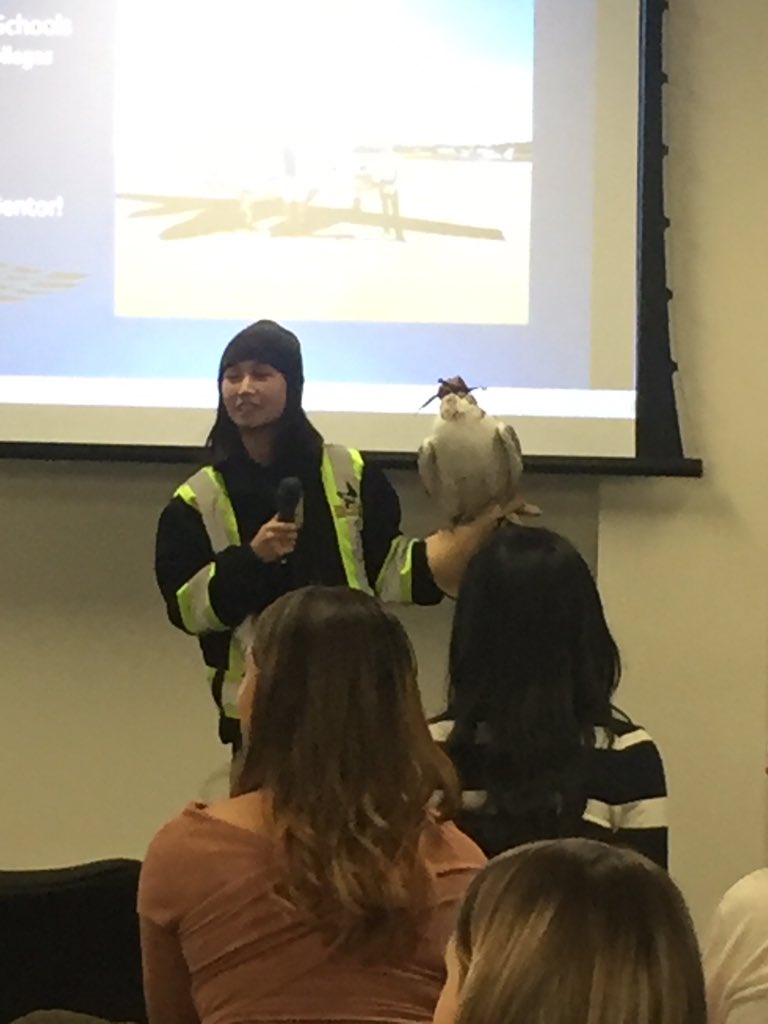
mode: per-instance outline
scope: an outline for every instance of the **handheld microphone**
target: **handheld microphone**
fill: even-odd
[[[293,477],[288,477],[280,481],[276,494],[276,514],[279,522],[295,522],[298,508],[303,496],[303,486],[300,479]]]
[[[279,522],[290,523],[295,522],[298,508],[303,496],[303,486],[300,479],[292,476],[281,480],[277,488],[276,497],[276,516]],[[284,556],[280,561],[283,566],[288,565],[288,557]]]

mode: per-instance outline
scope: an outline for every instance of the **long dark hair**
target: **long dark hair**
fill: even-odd
[[[450,645],[449,672],[449,713],[455,724],[446,744],[462,775],[462,761],[481,748],[490,814],[483,817],[491,834],[477,838],[490,853],[529,841],[577,833],[586,802],[584,780],[589,750],[596,745],[596,727],[603,727],[610,743],[615,714],[611,703],[621,672],[619,652],[608,627],[597,587],[583,558],[566,539],[546,529],[507,524],[499,528],[471,560],[459,591]]]
[[[692,921],[682,895],[665,871],[634,852],[581,838],[528,844],[495,859],[473,880],[460,911],[454,941],[459,977],[459,1003],[455,1024],[635,1024],[707,1024],[705,989],[699,949]]]
[[[420,701],[414,653],[404,629],[395,616],[373,597],[349,588],[312,586],[295,591],[275,601],[253,624],[249,645],[258,673],[244,759],[234,791],[236,795],[263,789],[268,793],[281,849],[284,896],[314,919],[332,942],[361,945],[383,955],[417,933],[416,920],[428,903],[430,884],[421,858],[419,844],[436,791],[442,793],[441,815],[449,815],[457,803],[457,781],[451,762],[431,738]]]
[[[301,404],[304,380],[302,355],[299,341],[295,334],[273,321],[260,320],[239,332],[226,347],[220,361],[218,376],[219,401],[215,421],[206,440],[209,462],[215,467],[235,456],[246,456],[239,431],[226,412],[221,396],[221,383],[226,370],[237,363],[250,360],[270,365],[284,376],[286,381],[286,408],[279,422],[275,440],[273,461],[281,465],[285,472],[296,472],[319,463],[323,444],[323,437],[310,422]]]

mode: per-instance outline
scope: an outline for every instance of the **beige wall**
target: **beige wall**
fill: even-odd
[[[768,32],[768,4],[763,0],[673,0],[668,18],[667,50],[670,79],[667,102],[669,248],[674,338],[684,381],[680,393],[689,453],[703,455],[707,472],[704,481],[645,481],[606,483],[601,489],[599,576],[628,663],[627,688],[664,747],[672,788],[673,866],[700,916],[707,914],[715,896],[741,873],[766,863],[768,795],[762,773],[766,743],[768,675],[768,560],[766,556],[766,503],[768,499],[768,414],[766,186],[768,136],[761,115],[768,89],[764,42]]]
[[[701,920],[731,879],[766,860],[766,795],[761,773],[767,722],[768,598],[764,521],[767,492],[768,403],[765,397],[766,284],[765,173],[768,151],[761,115],[768,89],[768,66],[761,51],[768,28],[766,0],[673,0],[669,30],[669,206],[673,221],[670,252],[675,334],[686,386],[683,399],[690,452],[706,457],[705,481],[614,481],[601,486],[590,480],[540,478],[531,482],[531,494],[547,508],[549,525],[572,535],[593,562],[599,525],[599,573],[611,620],[628,664],[620,702],[651,729],[663,745],[672,785],[673,865]],[[0,748],[4,782],[0,790],[0,866],[41,866],[117,854],[139,855],[156,826],[196,792],[222,761],[194,643],[168,627],[150,573],[156,513],[185,470],[181,467],[0,463],[2,706]],[[449,605],[437,611],[413,610],[406,614],[422,661],[425,702],[430,711],[439,705]],[[413,477],[398,475],[408,525],[417,533],[432,524]]]

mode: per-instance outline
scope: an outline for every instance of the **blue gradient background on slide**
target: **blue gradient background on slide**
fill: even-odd
[[[64,0],[58,9],[75,23],[71,39],[1,38],[21,49],[54,49],[54,66],[26,71],[0,65],[0,132],[4,153],[0,174],[0,198],[65,198],[62,219],[0,218],[0,292],[19,285],[15,267],[84,274],[79,286],[0,304],[0,374],[112,377],[211,377],[226,340],[243,325],[240,321],[120,318],[113,317],[114,205],[112,78],[116,5],[105,0]],[[531,324],[523,326],[455,324],[288,323],[302,338],[309,379],[421,384],[455,371],[484,384],[531,387],[588,387],[590,362],[589,315],[589,231],[580,230],[564,241],[552,205],[567,181],[570,207],[581,197],[588,213],[591,208],[591,153],[583,144],[576,153],[572,139],[588,137],[593,107],[590,72],[595,53],[574,45],[573,68],[562,70],[558,47],[540,46],[540,34],[553,28],[537,23],[534,116],[536,150],[532,219]],[[534,0],[421,0],[413,5],[422,20],[433,20],[442,35],[459,40],[468,60],[489,59],[530,67],[533,59]],[[571,275],[573,289],[583,296],[579,309],[559,310],[560,324],[568,327],[567,344],[553,317],[553,297],[546,288],[547,258],[552,249],[583,268],[583,282]],[[200,5],[212,22],[211,45],[225,47],[228,28],[217,27],[215,7]],[[566,98],[570,138],[562,136],[554,108]],[[13,9],[29,17],[41,16],[36,5],[20,0]],[[581,37],[590,35],[589,13],[580,12]],[[269,309],[257,309],[252,318],[271,315]],[[564,36],[572,27],[564,23],[558,30]],[[559,157],[568,146],[567,166]],[[573,84],[585,86],[577,97]]]

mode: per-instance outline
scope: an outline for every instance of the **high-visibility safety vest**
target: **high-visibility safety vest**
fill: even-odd
[[[323,488],[331,512],[339,551],[347,584],[352,588],[376,594],[384,601],[410,603],[412,591],[412,540],[399,536],[394,539],[375,584],[371,586],[366,573],[362,541],[363,511],[361,499],[361,485],[364,463],[359,451],[336,445],[325,445],[321,466]],[[221,474],[212,466],[202,468],[176,490],[175,495],[198,512],[208,535],[214,553],[245,542],[240,535],[234,511]],[[195,634],[227,630],[231,628],[219,620],[210,602],[209,587],[216,570],[215,562],[210,562],[180,587],[176,595],[182,621],[188,632]],[[237,634],[233,631],[227,668],[224,672],[221,699],[222,709],[227,717],[237,717],[237,691],[244,672],[244,656]],[[222,669],[209,669],[210,682]]]

